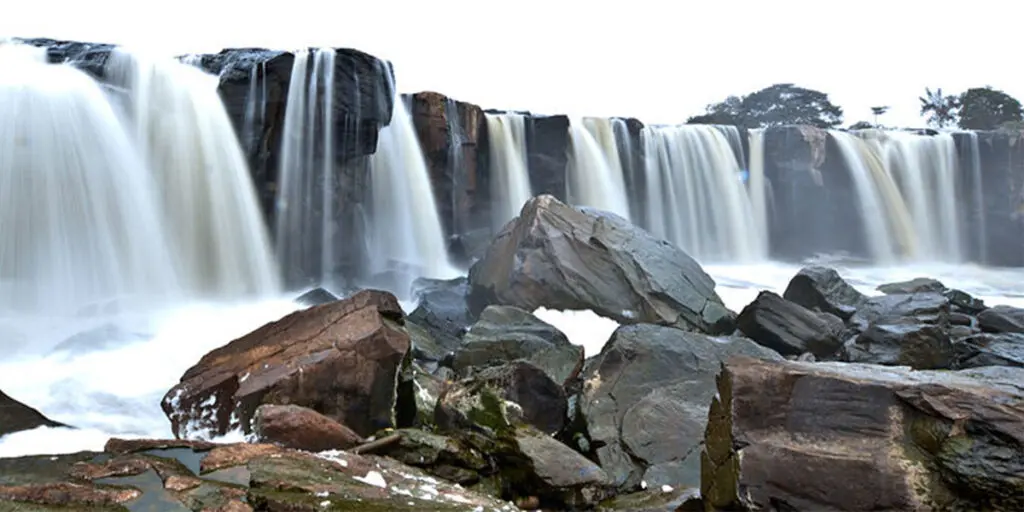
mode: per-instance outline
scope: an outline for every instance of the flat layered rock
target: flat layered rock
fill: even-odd
[[[861,364],[769,361],[737,356],[725,364],[710,411],[701,466],[703,501],[708,510],[820,510],[843,511],[889,510],[1022,510],[1024,501],[1024,408],[1023,369],[998,367],[957,372],[925,371]]]

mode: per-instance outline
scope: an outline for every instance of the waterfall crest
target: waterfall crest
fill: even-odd
[[[765,235],[761,229],[743,183],[740,164],[724,130],[736,130],[736,127],[720,127],[707,125],[645,127],[641,133],[644,153],[648,230],[678,245],[701,262],[737,262],[762,260],[767,257]]]
[[[586,206],[615,213],[628,220],[630,216],[629,203],[613,131],[609,120],[604,118],[570,119],[570,154],[568,164],[566,185],[569,202],[576,205]]]
[[[211,298],[234,298],[253,295],[271,295],[280,292],[279,276],[249,170],[231,122],[217,92],[217,79],[197,68],[174,59],[156,58],[118,47],[111,54],[106,64],[105,77],[115,91],[116,102],[124,107],[127,122],[138,149],[155,179],[170,244],[183,286],[188,293]]]

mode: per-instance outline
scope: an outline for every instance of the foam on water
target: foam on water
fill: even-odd
[[[0,456],[99,450],[109,437],[171,437],[170,425],[158,404],[165,393],[208,351],[299,308],[291,300],[281,299],[245,304],[223,304],[203,303],[155,313],[86,318],[66,318],[56,322],[27,324],[8,318],[4,327],[19,328],[22,336],[49,338],[38,346],[52,346],[70,334],[83,333],[57,348],[0,360],[0,389],[58,421],[79,427],[78,431],[61,428],[41,428],[0,438]],[[841,275],[863,292],[877,296],[876,285],[928,275],[985,300],[988,305],[1007,304],[1024,308],[1024,269],[995,269],[964,265],[915,266],[911,267],[839,267]],[[799,266],[767,262],[760,265],[709,265],[704,267],[717,283],[717,291],[729,308],[738,312],[764,288],[781,294]],[[559,312],[541,308],[536,311],[537,316],[564,331],[573,343],[584,346],[587,358],[597,355],[618,324],[588,311]],[[416,304],[403,304],[409,312]]]

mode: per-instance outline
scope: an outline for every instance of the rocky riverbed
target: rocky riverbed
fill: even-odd
[[[0,459],[0,510],[545,510],[1021,510],[1024,503],[1024,309],[989,304],[927,277],[883,286],[879,296],[864,296],[828,267],[804,267],[781,294],[765,291],[738,313],[726,309],[711,277],[685,252],[610,214],[565,205],[551,196],[537,196],[495,238],[464,279],[418,282],[418,308],[407,313],[391,293],[367,289],[339,299],[321,290],[300,299],[306,307],[228,343],[200,358],[161,402],[177,440],[110,440],[102,452]],[[621,324],[599,353],[588,357],[559,330],[530,313],[537,308],[592,310]],[[59,426],[25,404],[0,393],[0,435],[45,425]],[[246,442],[214,444],[205,440],[239,433]]]

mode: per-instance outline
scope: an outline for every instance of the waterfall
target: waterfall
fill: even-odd
[[[646,127],[641,132],[644,155],[648,230],[678,245],[702,262],[726,262],[757,261],[766,258],[766,245],[762,241],[766,236],[755,220],[753,209],[742,182],[740,165],[725,133],[720,127],[705,125],[684,125],[680,126]]]
[[[973,217],[975,223],[973,230],[976,234],[973,240],[964,240],[965,244],[969,243],[977,248],[977,260],[983,264],[988,262],[988,243],[983,182],[982,180],[981,153],[978,134],[974,132],[968,132],[970,161],[970,172],[971,186],[973,190],[973,208],[969,215]]]
[[[0,308],[5,313],[16,311],[72,314],[84,307],[124,297],[134,304],[174,293],[177,281],[170,256],[173,245],[166,238],[152,179],[102,89],[90,76],[69,66],[46,64],[46,50],[1,44],[0,53],[0,147]]]
[[[617,148],[609,119],[601,118],[570,119],[570,137],[571,145],[567,173],[567,191],[570,203],[611,212],[630,220],[629,204]]]
[[[333,136],[335,50],[328,48],[296,51],[286,101],[283,138],[280,163],[276,226],[275,230],[277,255],[288,286],[329,283],[334,276],[336,233],[335,207],[337,182]]]
[[[892,264],[916,252],[916,237],[912,229],[911,217],[895,183],[878,152],[862,139],[853,134],[829,129],[829,134],[834,141],[848,169],[854,186],[864,230],[864,236],[872,257],[877,263]]]
[[[413,279],[420,277],[449,278],[457,274],[449,262],[446,244],[428,171],[411,117],[401,97],[396,93],[391,123],[380,131],[377,150],[370,158],[371,204],[369,246],[371,256],[367,270],[371,276],[390,273],[392,291],[404,298],[409,293]]]
[[[242,142],[249,154],[255,154],[261,141],[266,120],[267,88],[265,77],[266,69],[265,61],[260,61],[251,67],[249,81],[249,88],[246,98]]]
[[[757,236],[756,242],[757,244],[756,251],[758,255],[767,256],[769,249],[768,206],[768,187],[766,181],[764,161],[764,132],[761,128],[748,131],[749,149],[748,178],[747,184],[752,210],[753,219],[756,227],[753,234]]]
[[[525,116],[517,113],[506,113],[502,114],[486,114],[486,118],[490,144],[490,171],[493,225],[496,231],[518,215],[523,205],[532,197],[532,193],[527,164],[527,152],[525,130]]]
[[[125,109],[128,125],[143,158],[155,178],[164,222],[169,232],[171,251],[186,292],[203,297],[230,298],[278,293],[280,285],[276,266],[248,167],[231,123],[217,92],[217,78],[175,59],[156,58],[119,48],[112,51],[105,68],[106,80],[120,93],[115,96]]]
[[[644,202],[642,177],[637,174],[642,171],[636,163],[637,152],[626,119],[614,118],[610,121],[619,158],[622,173],[627,194],[627,199],[630,206],[630,213],[634,223],[643,225],[644,219],[644,213],[643,208]]]
[[[882,157],[887,172],[896,182],[910,215],[917,244],[913,255],[916,260],[959,262],[963,260],[960,218],[956,192],[957,186],[957,149],[952,135],[945,133],[932,136],[920,135],[904,132],[871,130],[858,133],[869,142]]]

